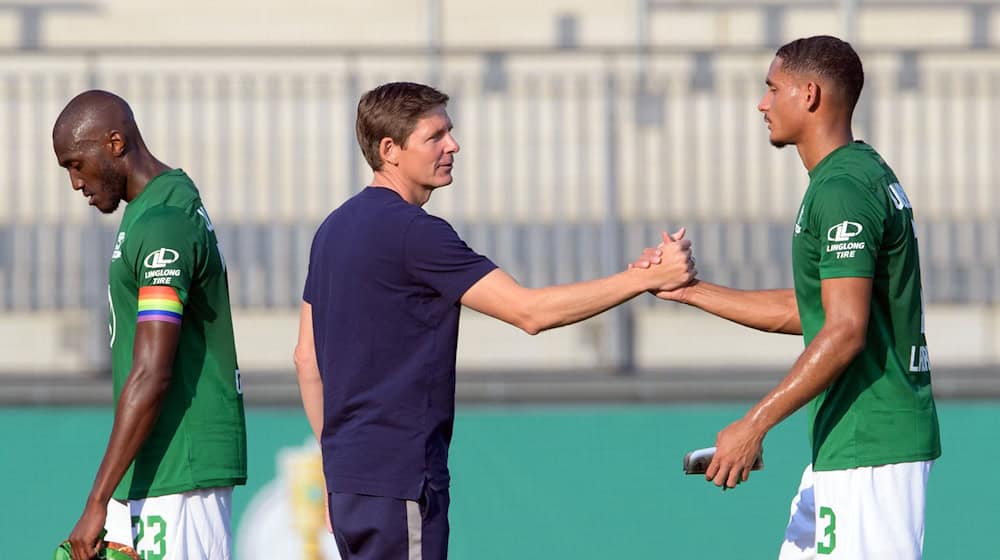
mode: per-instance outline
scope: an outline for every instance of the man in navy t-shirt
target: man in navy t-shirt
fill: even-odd
[[[449,489],[447,458],[454,417],[455,366],[460,308],[464,305],[533,333],[587,319],[649,290],[667,290],[689,283],[695,276],[689,241],[683,239],[683,230],[673,237],[665,234],[661,262],[647,269],[632,269],[594,281],[536,289],[524,288],[487,258],[472,251],[448,223],[421,210],[434,189],[451,184],[455,155],[459,150],[446,109],[447,96],[430,87],[411,83],[388,83],[363,95],[358,106],[357,135],[363,154],[375,173],[372,184],[334,210],[318,229],[312,245],[295,359],[305,412],[321,445],[334,536],[343,559],[440,559],[447,558]]]

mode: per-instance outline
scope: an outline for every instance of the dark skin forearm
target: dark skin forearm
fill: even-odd
[[[696,279],[689,284],[675,289],[654,291],[655,296],[665,300],[681,302],[742,325],[766,332],[801,335],[802,331],[794,290],[788,289],[746,291],[718,285]],[[655,248],[647,248],[640,257],[630,264],[629,268],[645,269],[662,261],[663,257],[663,244]]]
[[[802,330],[793,289],[759,290],[750,291],[730,288],[697,280],[689,286],[676,290],[674,294],[658,293],[658,297],[682,302],[736,323],[766,332],[801,335]]]
[[[169,386],[169,368],[149,368],[139,364],[132,369],[120,395],[112,430],[104,457],[100,465],[89,499],[107,502],[143,443],[148,436],[159,415],[162,404],[162,398]]]
[[[179,337],[180,326],[165,322],[152,321],[137,324],[133,355],[133,366],[120,395],[108,444],[86,503],[84,513],[70,536],[74,559],[90,558],[96,537],[103,525],[107,505],[114,491],[149,434],[160,413],[162,402],[170,383],[173,361]]]
[[[800,356],[784,379],[746,414],[747,420],[758,426],[760,430],[766,432],[814,398],[834,382],[863,348],[864,342],[863,332],[859,335],[847,326],[840,324],[824,327]]]
[[[747,480],[754,459],[759,452],[765,435],[771,428],[818,395],[833,383],[863,349],[869,318],[872,280],[868,278],[842,278],[822,281],[822,302],[826,317],[824,325],[797,360],[783,380],[740,419],[719,432],[716,441],[717,452],[706,472],[706,478],[721,486],[734,487],[738,482]]]

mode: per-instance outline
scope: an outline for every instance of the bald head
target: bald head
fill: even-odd
[[[126,101],[117,95],[101,90],[91,90],[82,93],[73,98],[62,111],[57,119],[53,129],[53,143],[58,146],[72,147],[82,141],[103,141],[110,131],[118,131],[128,140],[139,142],[139,135],[132,110]]]
[[[168,168],[148,152],[139,133],[131,108],[123,98],[105,91],[91,90],[78,95],[71,100],[59,115],[53,127],[53,146],[59,165],[68,170],[74,190],[81,191],[101,212],[112,213],[122,200],[131,200],[154,175]]]

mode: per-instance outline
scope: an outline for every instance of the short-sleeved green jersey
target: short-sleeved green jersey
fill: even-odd
[[[194,184],[180,169],[164,172],[151,180],[140,194],[127,204],[116,240],[109,269],[110,330],[115,404],[132,367],[134,338],[138,321],[159,320],[180,323],[180,335],[170,382],[157,422],[116,490],[115,499],[134,499],[178,493],[200,488],[223,487],[246,483],[246,437],[243,399],[236,356],[226,269],[213,227]]]
[[[821,471],[934,459],[940,455],[940,436],[932,390],[924,321],[916,231],[910,202],[891,169],[870,146],[856,141],[831,152],[810,173],[810,182],[799,211],[792,244],[794,284],[805,344],[809,344],[824,325],[825,315],[821,298],[821,280],[848,277],[871,277],[873,282],[865,348],[824,392],[818,395],[810,405],[813,469]]]

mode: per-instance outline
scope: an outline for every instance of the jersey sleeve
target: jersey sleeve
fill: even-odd
[[[124,249],[126,258],[133,263],[138,287],[138,321],[157,320],[180,323],[184,306],[187,302],[192,281],[197,275],[197,270],[207,254],[203,228],[199,226],[179,209],[163,207],[148,210],[130,230],[129,244]]]
[[[874,277],[876,262],[885,230],[885,207],[870,188],[847,176],[835,176],[818,186],[810,211],[810,225],[820,238],[820,259],[819,267],[821,279],[848,277]]]
[[[404,259],[408,272],[418,281],[432,288],[450,302],[457,302],[472,285],[497,267],[490,259],[473,251],[458,235],[449,223],[439,218],[422,213],[411,222],[404,240]]]

